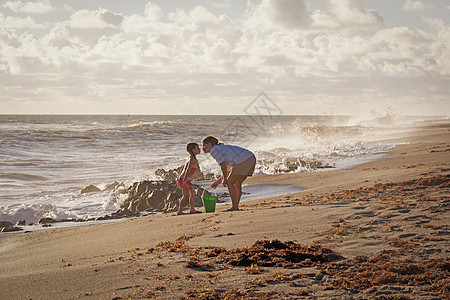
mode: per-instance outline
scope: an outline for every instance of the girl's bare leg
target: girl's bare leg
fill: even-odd
[[[178,212],[179,214],[182,213],[183,210],[185,205],[186,205],[186,201],[188,196],[189,196],[188,190],[187,190],[183,188],[182,189],[182,197],[179,203],[179,207]]]
[[[194,210],[194,196],[195,198],[194,190],[192,187],[189,191],[189,196],[190,194],[189,201],[190,209],[191,211]]]
[[[190,213],[197,213],[200,211],[196,211],[194,206],[195,192],[193,188],[192,187],[189,191],[190,196],[189,200],[190,208]]]

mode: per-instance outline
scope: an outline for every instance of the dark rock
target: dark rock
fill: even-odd
[[[111,214],[111,216],[114,220],[115,219],[127,217],[139,216],[139,213],[133,212],[129,210],[126,208],[119,210],[116,212]]]
[[[167,171],[163,169],[157,169],[154,174],[164,181],[175,181],[179,175],[183,168],[183,166],[180,166],[179,168],[173,169]],[[192,180],[212,180],[216,178],[216,176],[212,173],[203,174],[200,169],[201,168],[197,168],[195,172],[191,177]]]
[[[134,189],[136,194],[139,195],[140,195],[149,190],[153,185],[151,181],[142,181],[144,182],[135,183],[135,189]]]
[[[5,227],[1,229],[1,232],[14,232],[20,231],[24,230],[20,227],[14,226],[7,226],[9,227]]]
[[[140,182],[135,182],[132,186],[128,188],[128,196],[127,198],[116,213],[111,215],[114,218],[127,216],[142,212],[157,211],[161,211],[168,212],[177,210],[182,196],[181,190],[177,186],[176,182],[172,181],[144,181]],[[210,196],[211,193],[196,185],[194,185],[195,194],[194,201],[194,206],[199,207],[203,206],[202,196]]]
[[[93,185],[90,185],[81,190],[81,194],[88,193],[96,192],[100,192],[101,190],[97,187]]]
[[[119,182],[115,182],[111,184],[106,186],[103,190],[104,191],[110,191],[115,190],[119,187],[124,186],[122,182],[122,184],[117,183]]]
[[[307,161],[301,159],[289,158],[291,159],[287,159],[282,163],[285,165],[275,170],[275,173],[287,173],[296,171],[299,167],[315,170],[317,169],[334,168],[336,167],[328,164],[323,165],[323,163],[315,160]]]
[[[84,219],[78,219],[70,218],[72,219],[67,219],[55,220],[55,222],[84,222],[88,220]]]
[[[13,225],[13,223],[6,221],[0,221],[0,229],[8,227],[12,227]]]
[[[113,218],[109,215],[104,215],[106,216],[96,218],[95,220],[98,221],[105,220],[109,220]]]
[[[167,171],[163,169],[158,169],[155,171],[155,175],[165,181],[175,181],[180,173],[183,167],[182,165],[181,167]]]
[[[57,221],[51,218],[41,218],[38,223],[41,224],[47,224],[54,223]]]
[[[26,225],[26,221],[24,220],[20,220],[22,221],[18,221],[16,224],[16,226],[25,226]]]
[[[154,190],[154,191],[150,193],[148,197],[146,202],[147,202],[149,208],[153,208],[162,209],[164,205],[164,200],[166,197],[167,191],[161,190]]]
[[[179,201],[182,196],[180,191],[174,191],[176,192],[169,193],[167,197],[164,201],[164,205],[163,210],[166,211],[175,211],[177,210],[179,205]]]

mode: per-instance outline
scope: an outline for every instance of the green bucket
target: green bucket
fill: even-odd
[[[216,204],[217,196],[203,196],[203,203],[205,210],[206,214],[207,213],[215,212],[215,208]]]

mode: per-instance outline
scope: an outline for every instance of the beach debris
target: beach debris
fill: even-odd
[[[341,258],[341,255],[335,253],[327,247],[316,244],[307,246],[303,246],[292,241],[282,242],[278,240],[261,240],[256,242],[250,247],[239,248],[227,250],[222,247],[216,247],[206,253],[207,257],[215,257],[216,263],[225,263],[236,266],[249,266],[256,265],[264,267],[271,267],[271,266],[287,268],[298,268],[315,265],[324,262],[330,262]]]
[[[186,298],[182,299],[206,299],[210,300],[233,299],[251,299],[260,300],[273,299],[273,297],[268,293],[250,291],[244,290],[236,289],[220,292],[216,292],[213,290],[202,289],[204,290],[188,290],[186,293]]]
[[[181,239],[178,240],[174,242],[168,241],[159,243],[154,247],[157,248],[163,249],[169,252],[186,252],[189,250],[189,246],[185,243],[185,240]]]
[[[214,268],[212,265],[212,264],[206,262],[200,261],[200,260],[199,256],[195,253],[191,253],[188,260],[185,265],[188,268],[198,269],[207,271],[209,270],[213,270]]]
[[[259,266],[256,264],[252,264],[250,267],[244,268],[244,273],[251,274],[251,275],[258,274],[262,273],[264,270],[264,268]]]
[[[450,263],[444,259],[422,259],[418,260],[408,259],[399,259],[387,254],[381,254],[370,258],[364,257],[358,257],[351,261],[337,262],[331,263],[324,267],[323,272],[331,275],[336,278],[331,281],[334,287],[342,288],[352,290],[362,290],[381,285],[394,285],[415,286],[424,291],[433,291],[441,293],[441,297],[449,299],[450,295]]]
[[[80,193],[83,194],[88,193],[99,192],[102,190],[97,187],[93,185],[90,185],[88,186],[83,189],[82,189]]]
[[[404,209],[408,209],[409,205],[406,200],[408,198],[408,194],[400,194],[420,190],[424,190],[431,187],[440,190],[450,188],[450,175],[437,175],[435,176],[427,177],[399,182],[378,183],[371,187],[363,187],[352,190],[345,190],[334,193],[305,196],[298,200],[293,200],[289,199],[285,202],[294,205],[306,205],[314,203],[337,203],[352,202],[357,200],[362,201],[372,201],[374,193],[379,202],[385,204],[382,208],[395,207]],[[430,198],[424,193],[413,193],[414,200],[421,201],[428,201]],[[446,208],[436,208],[437,213],[438,212]]]

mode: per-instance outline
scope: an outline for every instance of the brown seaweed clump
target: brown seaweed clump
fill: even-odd
[[[237,299],[242,299],[263,300],[267,300],[272,299],[271,295],[267,293],[249,291],[236,289],[225,291],[219,294],[215,293],[213,290],[190,290],[186,292],[186,297],[182,297],[179,299],[185,299],[208,300],[214,300]]]
[[[334,261],[342,257],[330,249],[320,245],[315,245],[303,246],[292,241],[282,242],[278,240],[269,241],[267,240],[261,240],[256,242],[250,247],[246,247],[227,250],[218,246],[205,254],[209,257],[216,257],[216,263],[227,263],[236,266],[246,266],[257,265],[265,267],[271,267],[271,266],[287,268],[297,268],[313,266],[319,263]]]
[[[447,260],[441,259],[431,259],[416,261],[395,259],[386,254],[382,254],[371,258],[359,257],[354,260],[329,264],[323,271],[324,272],[334,276],[333,285],[336,287],[352,290],[363,290],[374,286],[385,285],[399,285],[416,286],[425,291],[430,291],[439,292],[443,298],[450,299],[450,264]]]

